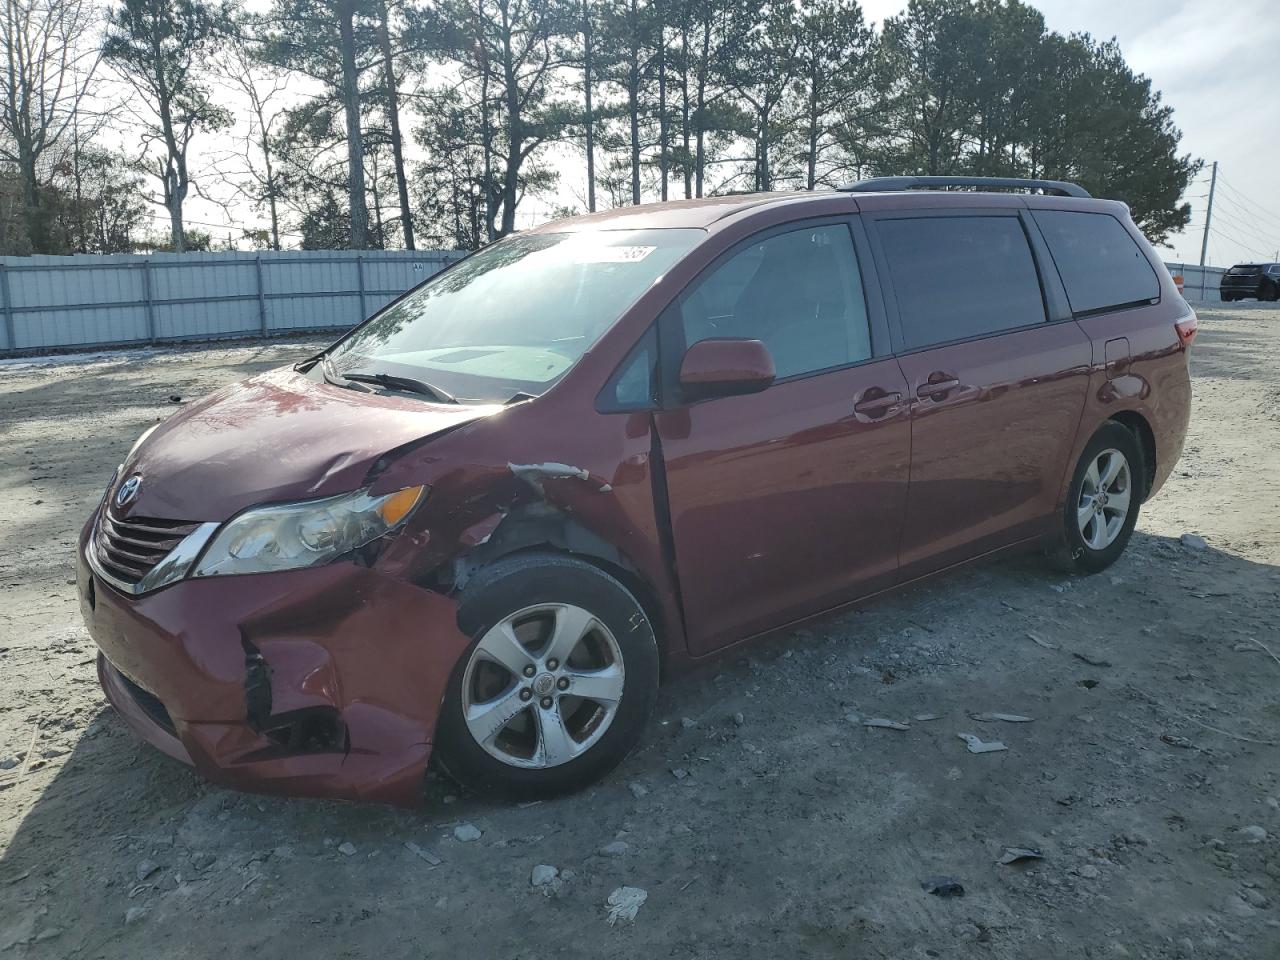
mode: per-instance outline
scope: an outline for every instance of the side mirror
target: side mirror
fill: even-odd
[[[680,384],[691,398],[701,398],[747,394],[762,391],[774,382],[776,375],[773,360],[762,342],[754,339],[708,339],[696,343],[687,350],[681,364],[679,376]]]

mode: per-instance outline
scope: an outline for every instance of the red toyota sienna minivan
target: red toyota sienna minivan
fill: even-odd
[[[143,436],[125,458],[79,540],[78,585],[106,696],[140,736],[215,780],[245,789],[414,804],[430,757],[472,789],[528,797],[581,787],[614,766],[641,737],[660,678],[740,643],[976,559],[1011,550],[1043,549],[1066,570],[1090,574],[1112,563],[1128,543],[1142,502],[1161,486],[1179,457],[1189,416],[1188,349],[1197,321],[1124,207],[1061,182],[888,178],[825,193],[750,195],[626,208],[549,224],[490,245],[429,279],[313,358],[233,385],[188,406]]]

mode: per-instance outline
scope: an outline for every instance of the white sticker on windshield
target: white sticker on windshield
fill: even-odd
[[[625,263],[638,262],[644,259],[655,250],[656,246],[629,245],[631,246],[614,246],[602,247],[582,252],[575,261],[580,264],[597,263]]]

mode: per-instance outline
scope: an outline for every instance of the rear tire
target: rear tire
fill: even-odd
[[[480,571],[464,589],[459,606],[458,625],[474,639],[457,664],[448,685],[437,728],[435,757],[449,776],[478,793],[526,800],[581,790],[617,765],[639,742],[656,701],[659,673],[658,645],[644,608],[620,581],[595,566],[567,555],[540,552],[514,555]]]
[[[1119,558],[1131,538],[1146,491],[1147,468],[1141,444],[1131,431],[1117,422],[1108,421],[1094,435],[1086,446],[1076,466],[1059,523],[1057,539],[1048,552],[1051,562],[1059,569],[1072,574],[1092,574],[1104,570]]]

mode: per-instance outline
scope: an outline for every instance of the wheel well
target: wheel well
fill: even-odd
[[[511,515],[506,518],[488,541],[466,555],[455,560],[453,574],[453,588],[464,589],[467,582],[482,569],[500,560],[528,553],[557,553],[589,563],[618,580],[631,592],[644,610],[654,631],[659,654],[660,677],[665,675],[668,652],[663,629],[665,611],[656,591],[611,544],[558,511],[534,511],[532,516]]]
[[[1128,429],[1138,440],[1143,454],[1144,480],[1143,500],[1153,485],[1156,474],[1156,451],[1154,434],[1148,422],[1141,414],[1134,411],[1122,411],[1109,418]]]

